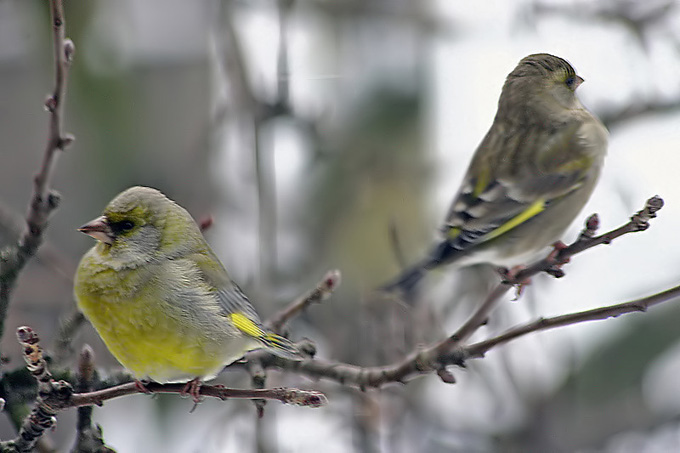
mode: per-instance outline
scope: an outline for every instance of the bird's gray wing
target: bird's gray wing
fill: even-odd
[[[443,230],[449,246],[462,251],[470,247],[498,237],[530,219],[541,214],[553,202],[579,188],[586,177],[591,166],[585,144],[579,133],[581,122],[574,122],[553,130],[536,127],[530,128],[523,134],[510,137],[505,136],[495,137],[488,134],[475,155],[459,192],[451,205]],[[490,147],[494,153],[480,153],[481,147]],[[549,138],[541,147],[536,144],[547,134]],[[521,152],[525,157],[519,158]]]

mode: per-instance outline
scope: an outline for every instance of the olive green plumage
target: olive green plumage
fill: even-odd
[[[602,123],[580,103],[574,92],[583,80],[566,60],[549,54],[534,54],[524,58],[508,76],[502,90],[493,124],[477,149],[446,217],[442,230],[443,239],[433,248],[427,258],[405,272],[385,288],[409,291],[421,280],[427,270],[453,263],[464,265],[490,263],[501,266],[524,264],[558,240],[589,199],[600,175],[607,147],[608,134]]]
[[[149,379],[159,382],[184,382],[195,378],[211,379],[226,365],[240,358],[248,351],[263,347],[278,355],[296,359],[298,354],[294,345],[285,339],[265,331],[247,298],[232,280],[203,237],[198,227],[188,212],[155,189],[144,187],[133,187],[114,197],[101,216],[79,229],[100,241],[82,257],[75,278],[75,293],[78,306],[95,328],[113,355],[138,379]]]

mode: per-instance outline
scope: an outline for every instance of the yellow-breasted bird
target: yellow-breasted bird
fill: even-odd
[[[424,260],[403,272],[397,279],[383,287],[389,291],[401,290],[408,294],[430,269],[453,263],[459,266],[483,263],[505,266],[523,264],[557,241],[587,202],[599,178],[607,148],[608,132],[602,123],[580,103],[574,92],[583,80],[566,60],[549,54],[534,54],[523,58],[507,77],[501,93],[495,118],[490,129],[476,150],[459,190],[452,203],[442,229],[443,239],[435,245]]]
[[[144,187],[132,187],[119,194],[107,206],[102,215],[78,229],[100,241],[81,258],[75,277],[75,294],[78,306],[92,324],[116,359],[139,380],[151,380],[161,383],[190,382],[193,399],[198,400],[198,387],[201,381],[214,378],[222,368],[238,359],[251,350],[262,348],[286,358],[299,359],[299,351],[290,341],[265,330],[248,299],[230,277],[203,237],[198,226],[187,211],[155,189]]]

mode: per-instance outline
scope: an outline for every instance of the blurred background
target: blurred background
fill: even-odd
[[[339,268],[344,276],[340,290],[321,306],[315,306],[290,326],[293,340],[306,336],[316,341],[320,357],[362,365],[387,365],[420,345],[445,337],[464,321],[498,277],[484,266],[430,275],[415,309],[377,298],[371,291],[428,250],[471,156],[492,121],[503,80],[524,55],[545,51],[568,59],[586,81],[577,91],[584,105],[601,117],[612,134],[604,175],[590,203],[563,239],[573,241],[588,214],[599,212],[603,231],[621,225],[655,193],[667,202],[648,232],[626,236],[608,247],[598,247],[573,259],[562,280],[539,275],[518,302],[505,301],[473,339],[487,338],[532,319],[607,305],[660,291],[678,283],[680,200],[680,2],[669,0],[533,0],[484,2],[383,0],[134,0],[66,2],[67,34],[77,45],[66,98],[66,128],[77,140],[60,159],[53,185],[63,196],[39,253],[18,280],[1,345],[7,371],[23,366],[13,332],[20,325],[32,325],[63,367],[72,367],[83,343],[93,345],[103,377],[119,368],[89,325],[82,326],[69,349],[59,342],[59,321],[73,316],[72,276],[79,258],[93,241],[74,229],[98,215],[112,196],[135,183],[156,187],[188,209],[196,219],[214,218],[206,237],[264,318],[316,284],[328,269]],[[191,415],[189,399],[140,395],[110,401],[94,412],[108,445],[120,452],[295,452],[680,451],[680,304],[671,302],[644,313],[532,335],[496,349],[464,370],[452,369],[458,382],[448,386],[432,374],[400,386],[365,392],[289,374],[270,372],[267,386],[289,385],[326,391],[331,404],[316,410],[270,404],[258,423],[252,403],[206,401]],[[0,246],[16,240],[45,144],[48,117],[42,103],[53,85],[52,42],[46,0],[0,0]],[[56,451],[70,451],[75,434],[75,411],[61,414],[51,441]],[[250,377],[241,371],[227,371],[217,379],[229,386],[250,386]],[[1,417],[0,438],[12,438],[16,431],[8,417]]]

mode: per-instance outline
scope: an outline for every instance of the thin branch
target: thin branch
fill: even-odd
[[[264,366],[279,368],[300,373],[312,378],[333,380],[343,385],[358,387],[362,389],[377,388],[394,383],[404,383],[417,376],[435,372],[445,383],[455,383],[454,376],[445,368],[450,365],[465,366],[466,359],[481,358],[492,348],[506,343],[530,333],[585,322],[610,318],[633,312],[644,312],[649,307],[680,297],[680,285],[662,292],[640,299],[591,310],[563,315],[551,318],[543,318],[509,330],[499,336],[464,347],[459,346],[446,342],[438,343],[409,355],[404,359],[391,365],[374,367],[363,367],[332,361],[318,360],[289,361],[259,350],[257,353]]]
[[[611,306],[534,321],[526,325],[514,328],[496,337],[467,346],[462,345],[486,320],[501,296],[513,286],[540,272],[548,272],[556,276],[561,276],[559,265],[575,255],[600,244],[606,244],[625,234],[647,229],[650,220],[663,205],[663,201],[658,197],[652,197],[647,202],[645,208],[632,216],[630,222],[616,229],[599,236],[594,236],[599,224],[596,214],[589,217],[581,234],[574,243],[513,275],[494,289],[484,302],[456,332],[446,339],[410,354],[402,360],[386,366],[362,367],[338,362],[315,359],[296,361],[287,360],[262,351],[251,353],[266,367],[275,367],[300,373],[313,378],[323,378],[333,380],[342,384],[361,388],[380,387],[392,383],[403,383],[416,376],[436,372],[444,382],[455,383],[455,378],[446,368],[451,365],[464,366],[467,359],[483,357],[484,353],[492,348],[529,333],[588,321],[604,319],[631,312],[644,311],[650,306],[674,299],[680,295],[680,286],[640,299]]]
[[[314,408],[328,404],[324,393],[293,388],[252,389],[242,389],[228,388],[221,385],[210,385],[202,384],[199,390],[200,395],[226,400],[231,398],[238,399],[258,399],[277,400],[283,403]],[[133,382],[87,393],[73,393],[60,409],[90,405],[101,405],[104,401],[123,396],[139,393],[144,393],[137,384]],[[151,382],[143,385],[151,393],[168,393],[186,395],[186,384],[182,383],[176,384],[162,384]]]
[[[323,278],[314,289],[294,301],[282,310],[272,316],[266,323],[267,327],[275,332],[281,332],[288,321],[297,316],[311,305],[315,303],[320,303],[328,298],[339,285],[341,278],[341,274],[339,270],[331,270],[325,274]]]
[[[617,317],[623,314],[635,312],[645,312],[650,307],[680,297],[680,285],[646,297],[605,307],[601,307],[589,310],[547,318],[541,318],[529,323],[511,329],[502,334],[490,339],[473,344],[464,348],[467,356],[471,358],[481,358],[490,349],[530,333],[556,328],[589,321],[602,320],[612,317]]]
[[[303,296],[294,301],[282,310],[275,314],[265,323],[268,329],[278,333],[282,332],[286,324],[292,319],[297,316],[309,306],[315,303],[319,303],[328,298],[333,291],[337,288],[340,282],[340,270],[330,270],[324,277],[315,288]],[[251,377],[252,387],[258,389],[264,388],[266,381],[266,370],[256,355],[250,353],[246,355],[245,368]],[[259,435],[261,433],[262,423],[259,419],[262,419],[264,412],[265,400],[254,400],[258,421],[256,427]],[[314,346],[306,341],[299,343],[300,350],[305,351],[309,356],[313,356],[316,350]]]
[[[74,447],[71,451],[76,452],[116,453],[104,444],[103,435],[100,425],[92,425],[92,420],[93,406],[82,406],[77,409],[76,438]],[[81,393],[90,392],[94,389],[95,377],[94,353],[90,345],[85,345],[82,349],[79,357],[75,391]]]
[[[465,323],[440,346],[441,350],[450,349],[463,343],[480,327],[485,323],[489,315],[497,305],[501,297],[514,285],[520,285],[540,272],[546,272],[558,278],[564,275],[560,265],[568,262],[574,255],[601,244],[609,244],[615,239],[626,234],[646,230],[649,226],[649,220],[656,217],[656,212],[662,208],[664,203],[660,197],[655,196],[647,200],[644,208],[632,216],[629,222],[618,228],[598,236],[594,236],[599,227],[599,217],[595,213],[586,220],[584,228],[574,243],[519,271],[498,285]]]
[[[547,272],[559,278],[563,275],[555,266],[569,261],[571,257],[586,250],[601,244],[609,244],[614,240],[626,234],[643,231],[649,228],[649,221],[656,217],[656,213],[664,206],[664,200],[657,195],[647,200],[644,208],[633,215],[628,223],[616,229],[599,236],[594,235],[599,226],[599,219],[595,213],[588,218],[584,228],[576,242],[561,250],[554,256],[550,256],[519,272],[508,283],[517,284],[541,272]]]
[[[4,332],[4,324],[12,290],[18,276],[30,257],[35,254],[43,239],[43,234],[49,216],[59,203],[59,196],[49,188],[58,155],[74,140],[73,136],[63,133],[63,116],[68,72],[75,50],[73,42],[65,37],[65,27],[62,0],[51,0],[50,6],[53,35],[55,70],[55,89],[45,102],[45,106],[50,113],[49,129],[47,143],[40,169],[34,178],[33,192],[26,217],[26,226],[16,245],[3,251],[0,256],[0,339]]]
[[[152,382],[140,386],[138,382],[130,382],[99,390],[75,393],[70,384],[64,381],[55,381],[47,367],[38,335],[30,327],[24,326],[17,329],[17,339],[22,347],[23,356],[29,371],[38,382],[38,395],[32,412],[24,420],[18,436],[12,441],[0,443],[0,451],[11,450],[22,452],[33,451],[34,447],[45,431],[54,427],[57,413],[67,408],[97,405],[101,406],[104,401],[123,396],[139,393],[171,393],[186,395],[186,385],[182,383],[174,384],[160,384]],[[250,399],[264,399],[277,400],[283,403],[309,407],[319,407],[328,403],[323,393],[292,388],[252,389],[239,389],[227,388],[221,385],[200,385],[199,394],[224,400],[231,398]],[[79,371],[82,376],[92,374],[91,354],[85,353],[86,357],[81,356],[81,366]],[[79,414],[79,425],[88,421],[89,414]]]
[[[70,259],[66,258],[64,253],[49,242],[44,242],[35,256],[38,263],[46,267],[56,275],[63,279],[65,283],[73,284],[73,276],[75,272],[76,266]],[[9,238],[19,237],[22,234],[25,221],[21,214],[14,211],[0,201],[0,231]]]
[[[32,452],[36,444],[46,430],[53,428],[56,422],[57,409],[46,401],[46,396],[53,394],[59,394],[63,395],[66,390],[71,388],[69,384],[63,381],[55,382],[47,367],[38,338],[30,328],[20,327],[17,331],[17,339],[22,347],[23,356],[29,371],[38,382],[38,396],[31,414],[24,419],[17,438],[12,442],[12,446],[19,452]]]

